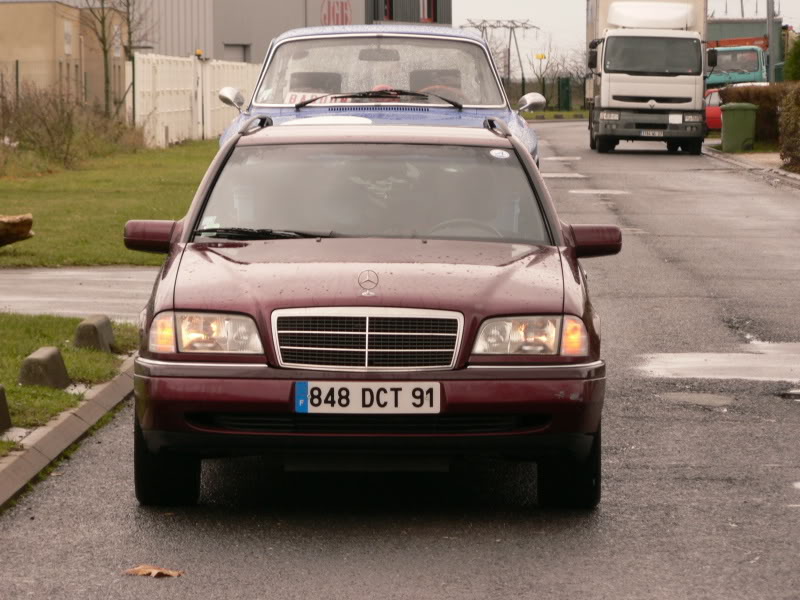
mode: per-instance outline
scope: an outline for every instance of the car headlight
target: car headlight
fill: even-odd
[[[703,115],[701,114],[685,114],[684,117],[684,122],[701,122],[703,119]]]
[[[559,353],[563,356],[587,356],[589,351],[588,334],[582,320],[573,316],[529,316],[527,317],[499,318],[488,320],[482,325],[473,348],[473,354],[530,355],[555,355]]]
[[[241,315],[210,313],[194,313],[166,311],[156,316],[151,325],[149,335],[149,351],[157,353],[173,353],[177,351],[191,353],[221,353],[264,354],[257,328],[252,318]]]
[[[601,121],[602,120],[617,121],[620,119],[620,114],[616,112],[610,112],[604,111],[600,113],[599,117]]]

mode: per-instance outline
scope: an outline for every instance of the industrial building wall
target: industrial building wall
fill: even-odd
[[[411,22],[420,22],[421,18],[421,7],[420,0],[392,0],[391,4],[392,8],[392,20],[396,21]],[[371,23],[377,21],[384,21],[384,16],[385,0],[365,0],[366,16],[366,22]],[[436,23],[443,24],[452,24],[452,0],[437,0],[436,5]]]

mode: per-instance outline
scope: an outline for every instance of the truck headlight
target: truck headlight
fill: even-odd
[[[702,122],[703,118],[703,114],[685,114],[684,117],[684,122]]]
[[[620,114],[616,112],[602,111],[599,116],[600,120],[617,121],[620,119]]]
[[[584,356],[588,354],[588,335],[584,324],[581,319],[571,316],[527,316],[519,317],[489,319],[482,325],[473,348],[473,354],[506,355],[555,355],[560,352],[564,356]]]
[[[149,351],[157,353],[175,353],[176,347],[179,352],[196,353],[221,353],[264,354],[257,328],[251,317],[240,315],[213,313],[195,313],[166,311],[158,315],[151,325],[149,335]]]

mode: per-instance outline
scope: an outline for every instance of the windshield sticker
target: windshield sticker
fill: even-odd
[[[329,92],[321,91],[312,93],[306,92],[289,92],[285,97],[284,104],[294,104],[322,96]],[[353,100],[350,98],[337,98],[329,96],[325,97],[322,97],[313,104],[323,104],[348,103]]]
[[[490,155],[495,158],[500,159],[506,159],[510,157],[510,155],[507,151],[499,149],[494,149],[490,151]]]

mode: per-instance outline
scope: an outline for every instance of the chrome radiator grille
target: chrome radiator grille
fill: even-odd
[[[460,313],[441,311],[423,311],[411,309],[359,308],[344,307],[327,309],[291,309],[274,311],[272,320],[276,349],[281,366],[310,369],[358,371],[448,369],[454,366],[464,320]]]

